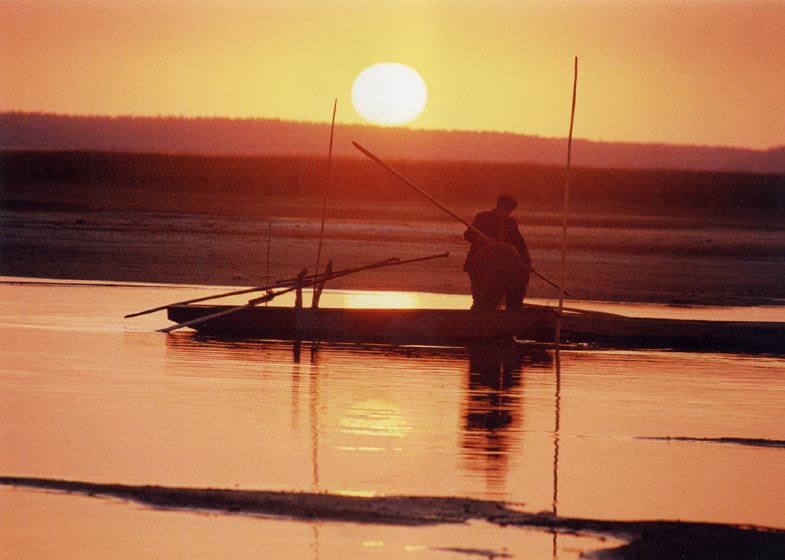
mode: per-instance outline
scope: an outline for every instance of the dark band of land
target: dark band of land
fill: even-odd
[[[38,478],[0,477],[0,484],[75,493],[91,496],[106,496],[133,501],[157,508],[208,510],[231,514],[242,513],[313,521],[318,520],[410,526],[433,524],[464,523],[470,520],[480,520],[501,526],[516,526],[563,532],[601,534],[625,540],[624,546],[601,552],[601,558],[634,558],[640,560],[675,558],[686,560],[715,560],[719,558],[732,558],[736,560],[780,560],[785,552],[785,531],[761,527],[672,521],[614,521],[561,517],[548,513],[526,513],[513,509],[501,502],[449,497],[413,497],[407,496],[357,497],[320,493],[255,491],[102,484]]]

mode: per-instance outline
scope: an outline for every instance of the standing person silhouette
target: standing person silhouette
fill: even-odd
[[[478,213],[464,234],[464,238],[471,243],[464,265],[463,270],[469,274],[473,301],[472,309],[480,310],[497,309],[504,299],[504,307],[508,310],[521,310],[529,279],[529,274],[533,269],[530,255],[525,241],[519,230],[517,222],[510,215],[519,204],[512,195],[502,194],[497,197],[496,208]],[[493,244],[473,230],[474,227],[494,241]]]

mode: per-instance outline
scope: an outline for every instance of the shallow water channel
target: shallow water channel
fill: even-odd
[[[107,483],[321,492],[361,495],[461,496],[509,502],[526,511],[599,519],[675,519],[785,527],[785,357],[658,351],[563,349],[557,359],[549,346],[498,349],[426,348],[322,344],[295,354],[289,342],[208,340],[186,330],[167,335],[153,331],[168,324],[163,312],[124,320],[124,314],[221,290],[211,287],[83,284],[3,278],[0,284],[0,476],[36,477]],[[412,528],[329,522],[315,522],[158,510],[127,502],[0,486],[0,548],[23,558],[125,556],[135,558],[221,557],[336,558],[448,558],[452,557],[577,558],[580,552],[612,545],[596,538],[499,527],[479,523]],[[325,294],[324,305],[419,305],[464,307],[468,302],[461,296],[345,292]],[[700,316],[709,310],[626,305],[638,314]],[[723,309],[723,316],[783,320],[782,309]],[[619,309],[594,303],[593,308]]]

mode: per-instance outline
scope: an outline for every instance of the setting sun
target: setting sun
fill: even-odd
[[[410,67],[399,63],[387,62],[373,65],[362,71],[356,78],[352,87],[352,102],[355,109],[363,118],[372,123],[384,125],[401,125],[412,121],[422,113],[427,101],[427,87],[419,73]]]

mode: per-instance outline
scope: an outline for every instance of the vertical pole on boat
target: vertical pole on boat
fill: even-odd
[[[269,283],[271,278],[270,273],[271,242],[272,234],[272,224],[271,220],[268,224],[267,249],[266,261],[265,276],[265,283]],[[267,306],[269,302],[265,302],[265,306]]]
[[[566,178],[564,193],[562,224],[562,244],[561,267],[559,286],[559,300],[558,315],[556,329],[556,338],[555,343],[558,351],[561,335],[561,317],[563,309],[564,291],[566,268],[567,228],[567,213],[569,196],[571,161],[571,151],[573,131],[576,100],[578,69],[578,57],[574,57],[574,77],[572,95],[571,113],[567,149]]]
[[[578,59],[577,55],[574,59],[574,73],[569,130],[567,148],[566,175],[563,205],[562,228],[562,245],[561,266],[559,284],[559,302],[555,338],[556,391],[555,398],[555,422],[553,435],[554,441],[553,476],[552,512],[554,516],[558,516],[558,481],[560,424],[561,378],[561,367],[559,350],[561,338],[561,330],[566,270],[567,229],[567,217],[569,197],[571,161],[571,152],[576,102],[578,67]],[[558,533],[553,531],[552,553],[554,560],[558,555]]]
[[[294,318],[295,328],[294,342],[293,346],[294,352],[294,359],[295,363],[299,363],[301,350],[302,336],[302,324],[303,318],[302,316],[303,302],[302,290],[307,270],[303,269],[298,275],[296,280],[295,291]]]
[[[567,228],[567,215],[569,196],[571,161],[571,151],[576,101],[578,69],[578,58],[577,55],[574,59],[574,75],[571,108],[570,124],[568,137],[567,152],[566,174],[563,207],[562,226],[562,245],[561,268],[559,286],[559,303],[556,326],[555,341],[556,386],[555,405],[555,422],[553,435],[554,441],[553,475],[552,511],[554,516],[558,516],[558,482],[560,419],[561,381],[561,369],[559,349],[561,338],[561,329],[566,268]],[[553,531],[552,553],[554,560],[558,555],[558,533]]]
[[[272,226],[272,222],[268,222],[267,250],[266,261],[265,283],[269,283],[271,277],[270,274],[270,266],[271,248]]]
[[[318,275],[319,271],[321,256],[324,234],[328,193],[330,188],[331,180],[332,155],[334,134],[335,120],[337,109],[337,97],[334,101],[331,126],[328,156],[327,174],[326,178],[322,212],[320,232],[315,269],[313,274]],[[314,286],[314,298],[316,293],[317,288]]]
[[[317,309],[319,305],[320,297],[324,287],[326,280],[323,280],[315,285],[315,287],[312,298],[312,303],[311,305],[312,309]],[[333,271],[332,266],[332,261],[328,261],[328,262],[325,268],[325,276],[331,275]]]
[[[296,311],[300,311],[303,306],[303,301],[302,290],[304,282],[304,279],[307,274],[307,270],[303,269],[298,275],[296,280],[295,289],[295,304],[294,306]]]

